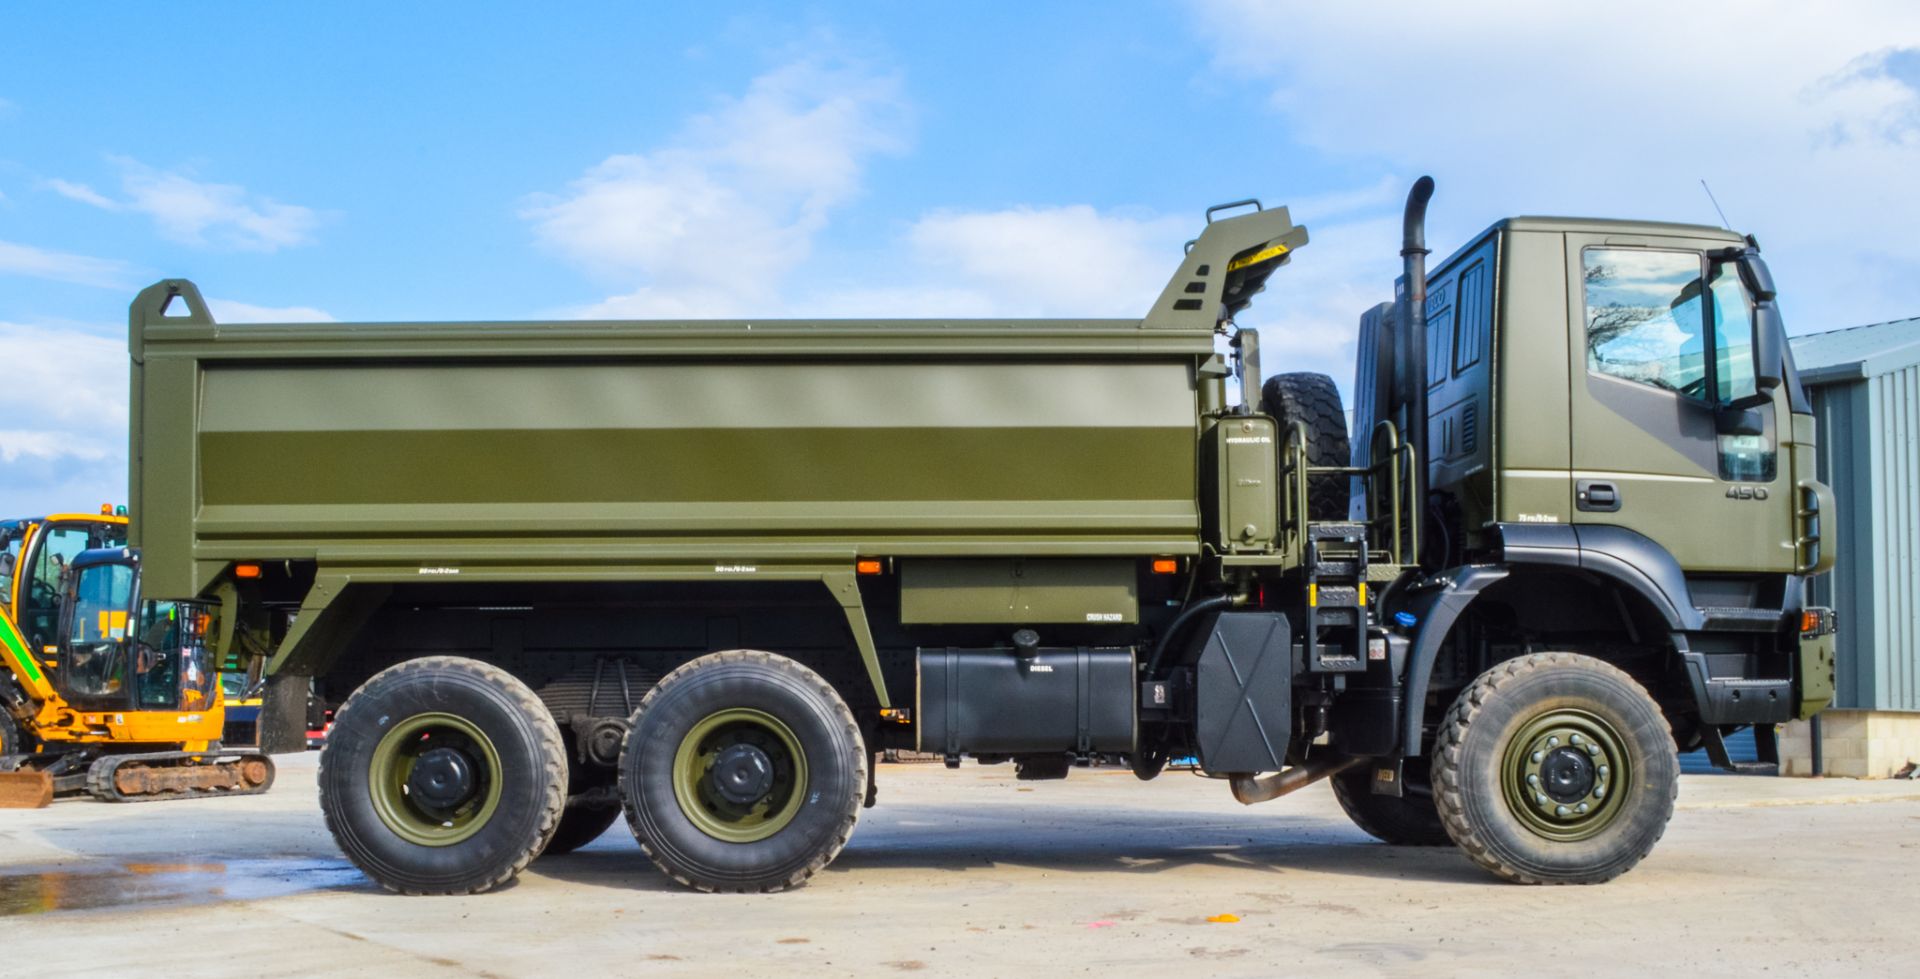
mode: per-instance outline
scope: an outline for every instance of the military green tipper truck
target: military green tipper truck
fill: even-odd
[[[1364,316],[1351,431],[1334,384],[1319,374],[1260,375],[1258,336],[1232,320],[1308,240],[1284,208],[1218,207],[1143,320],[215,324],[191,282],[160,281],[132,306],[132,513],[149,596],[215,603],[221,655],[266,674],[265,748],[299,750],[310,691],[338,713],[319,768],[325,821],[350,859],[385,887],[408,893],[479,892],[596,837],[622,814],[657,867],[698,890],[773,891],[801,884],[836,856],[875,794],[873,759],[886,748],[1013,765],[1021,779],[1063,778],[1081,761],[1125,762],[1144,780],[1185,756],[1251,804],[1326,778],[1360,828],[1392,844],[1456,844],[1495,875],[1527,883],[1603,882],[1634,866],[1660,837],[1676,802],[1677,750],[1702,744],[1725,765],[1728,734],[1817,712],[1830,691],[1831,615],[1805,605],[1805,582],[1833,560],[1819,533],[1834,504],[1815,477],[1811,417],[1787,350],[1768,272],[1750,238],[1695,225],[1537,218],[1503,220],[1427,273],[1424,178],[1410,197],[1397,298]]]

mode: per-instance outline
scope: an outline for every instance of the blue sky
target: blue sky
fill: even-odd
[[[1439,179],[1431,237],[1441,251],[1509,213],[1572,213],[1718,223],[1697,181],[1708,178],[1733,224],[1762,238],[1782,287],[1790,329],[1821,329],[1920,314],[1920,260],[1908,239],[1920,217],[1920,9],[1902,2],[1566,5],[1494,0],[1435,5],[1222,2],[1151,4],[732,4],[713,14],[690,5],[330,4],[12,5],[0,14],[0,494],[0,516],[121,499],[125,489],[124,307],[141,284],[172,274],[195,278],[225,320],[766,316],[1140,316],[1209,204],[1247,196],[1289,205],[1315,237],[1241,321],[1263,328],[1268,369],[1320,369],[1346,381],[1357,313],[1387,295],[1395,267],[1397,210],[1407,182],[1424,171]]]

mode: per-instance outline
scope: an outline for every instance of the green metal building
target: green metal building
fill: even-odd
[[[1822,531],[1839,549],[1835,569],[1816,582],[1814,602],[1836,608],[1839,623],[1835,702],[1820,724],[1819,742],[1826,775],[1883,776],[1920,757],[1920,317],[1801,336],[1791,340],[1802,380],[1812,400],[1818,424],[1819,477],[1833,488],[1839,511]]]

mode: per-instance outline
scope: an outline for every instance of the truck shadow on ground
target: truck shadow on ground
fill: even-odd
[[[903,870],[969,874],[1016,868],[1052,873],[1153,875],[1214,870],[1245,871],[1250,877],[1307,873],[1494,886],[1499,884],[1452,847],[1403,847],[1380,844],[1349,828],[1322,821],[1263,818],[1199,817],[1192,813],[1104,810],[1093,816],[1086,808],[975,803],[957,817],[950,806],[931,810],[908,806],[867,811],[848,846],[823,875],[823,882],[847,875]],[[535,862],[532,872],[552,879],[590,885],[672,889],[680,887],[654,870],[629,837],[625,825],[618,824],[587,849]]]

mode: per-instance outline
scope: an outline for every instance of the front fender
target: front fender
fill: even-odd
[[[1431,673],[1441,647],[1459,616],[1484,589],[1508,577],[1510,569],[1497,565],[1471,565],[1449,569],[1410,588],[1406,599],[1390,611],[1396,616],[1402,613],[1413,615],[1416,629],[1408,658],[1406,682],[1407,693],[1400,740],[1402,756],[1415,757],[1423,752],[1423,723]]]

